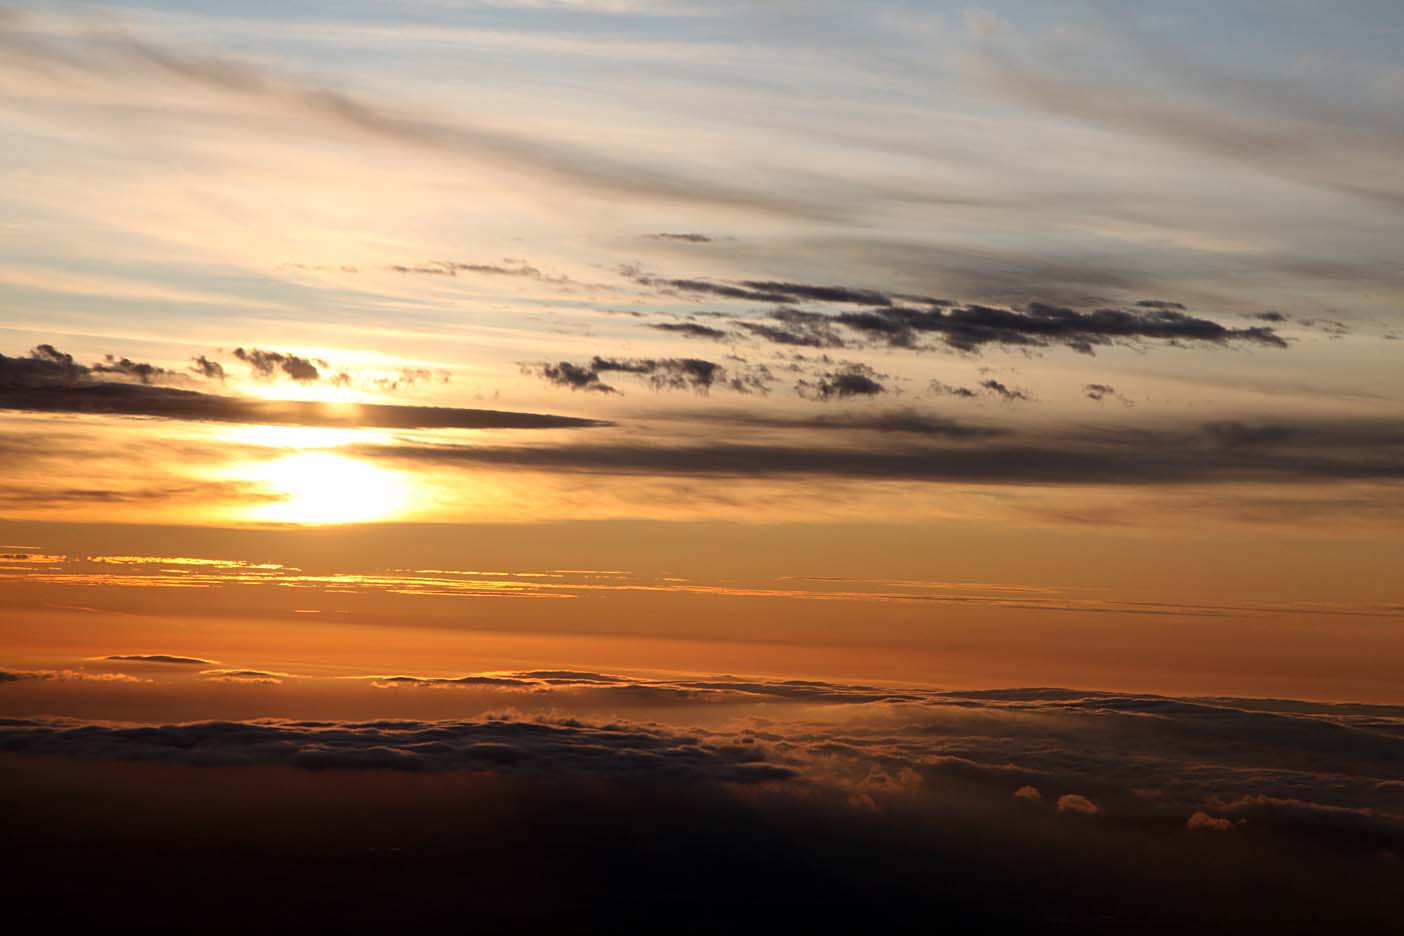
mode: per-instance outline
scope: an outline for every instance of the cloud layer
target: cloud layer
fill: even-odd
[[[602,425],[601,421],[543,414],[507,412],[493,410],[389,404],[347,404],[225,396],[171,387],[103,381],[94,377],[103,368],[83,365],[49,345],[40,345],[26,357],[0,356],[0,409],[44,413],[73,413],[113,416],[140,416],[189,421],[345,428],[443,429],[527,429],[578,428]],[[245,356],[264,363],[270,375],[275,366],[292,366],[294,379],[316,379],[315,366],[310,375],[302,370],[303,360],[279,354],[275,360],[262,351]],[[213,377],[224,372],[214,370],[207,361],[200,369]]]

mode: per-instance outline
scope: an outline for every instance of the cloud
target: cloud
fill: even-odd
[[[993,378],[989,378],[979,382],[975,388],[947,384],[937,379],[933,379],[928,383],[927,392],[933,395],[945,395],[968,399],[984,396],[997,398],[1004,402],[1029,402],[1034,399],[1031,393],[1023,388],[1011,387]]]
[[[517,720],[499,718],[476,721],[390,721],[323,723],[280,721],[187,723],[134,728],[93,724],[70,727],[61,722],[13,720],[0,724],[0,752],[67,754],[212,766],[282,764],[309,769],[460,770],[597,776],[635,781],[712,782],[751,784],[786,781],[797,776],[792,769],[765,761],[763,749],[712,743],[701,737],[645,727]]]
[[[1100,402],[1109,397],[1115,397],[1120,396],[1113,386],[1107,384],[1094,383],[1085,385],[1083,389],[1084,395],[1089,399]]]
[[[1169,48],[1137,27],[1121,34],[1136,36],[1136,60],[1163,72],[1152,81],[1109,82],[1075,74],[1065,56],[1049,67],[1031,66],[1032,56],[1013,57],[992,43],[982,44],[975,72],[991,89],[1025,106],[1190,152],[1207,155],[1251,170],[1396,208],[1404,201],[1404,194],[1387,168],[1397,164],[1404,150],[1389,114],[1323,100],[1293,78],[1252,79],[1197,71],[1185,65],[1195,57]],[[1091,58],[1090,50],[1084,50],[1076,58]]]
[[[833,321],[829,316],[792,308],[780,308],[770,312],[770,321],[761,322],[739,319],[735,323],[747,332],[772,343],[800,347],[825,348],[841,348],[849,346],[834,327]]]
[[[1300,325],[1323,333],[1333,340],[1337,340],[1351,334],[1351,328],[1346,324],[1337,320],[1320,318],[1309,318],[1298,321]]]
[[[838,323],[877,342],[894,347],[917,349],[922,338],[930,335],[956,351],[975,352],[991,346],[1026,348],[1066,347],[1091,356],[1098,347],[1154,341],[1223,345],[1248,344],[1284,348],[1288,343],[1265,325],[1237,329],[1172,309],[1102,308],[1087,312],[1035,302],[1023,310],[976,305],[928,310],[900,307],[840,313],[833,317]]]
[[[204,355],[200,355],[191,359],[192,363],[190,370],[207,379],[217,380],[224,382],[226,375],[225,371],[221,363],[214,361]]]
[[[886,376],[863,364],[849,364],[839,369],[819,374],[814,380],[800,380],[796,385],[796,392],[803,397],[820,401],[878,395],[888,393],[888,388],[879,381]]]
[[[488,276],[521,278],[558,286],[615,292],[615,287],[603,284],[583,282],[568,276],[548,273],[537,267],[521,261],[506,260],[501,263],[484,263],[441,260],[413,265],[396,264],[389,267],[391,271],[405,274],[456,277],[461,273]]]
[[[116,654],[106,656],[101,659],[112,661],[120,661],[175,665],[180,666],[203,666],[212,665],[218,662],[209,659],[160,654]]]
[[[667,294],[772,304],[787,307],[771,312],[769,323],[737,318],[736,324],[757,337],[780,344],[838,348],[849,343],[834,329],[841,328],[865,342],[914,350],[929,350],[926,339],[934,339],[947,348],[972,353],[991,347],[1034,349],[1065,347],[1090,356],[1103,347],[1161,342],[1169,344],[1250,345],[1285,349],[1288,343],[1269,326],[1232,327],[1190,314],[1182,304],[1165,300],[1141,300],[1125,308],[1105,307],[1086,311],[1034,300],[1021,308],[956,303],[947,299],[909,295],[859,287],[758,280],[719,282],[701,279],[656,277],[626,266],[620,272],[640,284]],[[856,308],[824,313],[791,308],[805,302]]]
[[[154,83],[204,89],[286,119],[299,129],[321,126],[359,134],[362,138],[406,145],[549,182],[597,197],[616,200],[620,197],[667,203],[712,206],[809,220],[831,216],[811,199],[788,197],[762,188],[748,189],[620,159],[608,153],[533,134],[505,130],[487,123],[451,122],[386,106],[324,86],[302,83],[276,71],[222,56],[186,53],[178,49],[145,41],[107,25],[86,29],[60,24],[58,42],[42,38],[44,21],[11,14],[0,21],[0,44],[6,49],[9,68],[23,69],[29,80],[49,82],[69,89],[84,84],[107,91],[115,85],[130,100]]]
[[[304,383],[317,381],[322,377],[316,365],[311,359],[288,353],[238,347],[233,353],[235,357],[249,365],[255,376],[265,380],[272,379],[279,370],[295,382]],[[323,368],[328,366],[325,361],[317,361]]]
[[[238,502],[247,505],[258,502],[280,500],[282,495],[268,492],[252,482],[228,481],[173,481],[158,483],[143,479],[137,485],[121,487],[100,485],[55,487],[51,483],[37,482],[27,483],[15,482],[0,487],[0,503],[13,510],[31,509],[38,505],[50,509],[61,506],[76,509],[97,504],[142,504],[177,499],[210,503]],[[0,436],[0,461],[5,457],[8,440]]]
[[[25,805],[6,826],[7,840],[24,857],[7,880],[45,919],[55,906],[93,907],[94,920],[171,928],[238,892],[219,920],[231,930],[267,930],[270,919],[347,931],[442,928],[445,920],[471,919],[489,930],[641,931],[676,918],[690,931],[814,931],[905,931],[916,919],[971,933],[1079,932],[1310,933],[1325,919],[1340,933],[1389,933],[1398,922],[1397,868],[1376,856],[1401,849],[1380,795],[1359,792],[1392,769],[1386,762],[1363,766],[1344,742],[1332,759],[1276,770],[1271,726],[1265,740],[1243,706],[1070,690],[1018,690],[950,697],[826,712],[812,704],[707,730],[673,723],[569,715],[348,720],[266,720],[127,725],[56,718],[0,718],[0,795]],[[1270,791],[1240,835],[1186,835],[1187,814],[1231,815],[1194,800],[1211,788],[1256,785]],[[1094,821],[1031,806],[1009,791],[1036,784],[1107,807]],[[306,884],[308,867],[365,888],[364,900],[332,901]],[[161,867],[168,894],[158,901],[130,899],[150,878],[153,849],[170,851]],[[1313,790],[1347,822],[1319,822],[1330,810],[1287,807],[1288,789]],[[1308,702],[1312,718],[1348,723],[1356,715]],[[1200,732],[1203,745],[1192,747],[1166,726]],[[1395,708],[1368,716],[1378,728],[1400,717]],[[102,849],[81,848],[96,827],[103,829]],[[17,901],[9,916],[25,920],[26,901]],[[1311,882],[1309,887],[1276,887],[1286,878]]]
[[[800,417],[750,412],[726,412],[700,415],[694,418],[704,421],[745,428],[751,427],[784,430],[809,430],[839,434],[846,432],[869,432],[952,439],[990,439],[1009,435],[1011,430],[1003,427],[971,424],[909,408],[870,412],[839,413]]]
[[[1044,799],[1042,789],[1076,789],[1053,800],[1058,813],[1095,817],[1140,836],[1159,828],[1169,841],[1182,828],[1217,830],[1246,817],[1254,829],[1313,840],[1327,834],[1345,848],[1369,849],[1404,844],[1404,788],[1393,778],[1404,747],[1404,707],[1253,699],[1193,698],[1055,688],[962,690],[765,677],[689,675],[641,678],[575,670],[533,670],[446,676],[368,676],[349,680],[379,694],[395,688],[414,692],[414,705],[426,704],[419,690],[479,692],[444,702],[455,709],[501,705],[492,697],[507,693],[516,715],[317,723],[275,720],[132,726],[43,718],[0,721],[0,750],[214,765],[275,763],[297,766],[578,775],[656,782],[779,782],[820,795],[829,790],[842,800],[861,792],[879,809],[901,809],[926,797],[1018,827],[1034,818],[1009,811]],[[294,676],[252,668],[201,672],[206,679],[262,683]],[[706,730],[679,723],[701,705],[735,713]],[[25,679],[82,681],[86,674],[57,671],[7,678],[13,692]],[[599,716],[626,708],[646,714],[647,723]],[[375,702],[375,708],[394,711],[394,696]]]
[[[291,674],[285,673],[246,669],[213,669],[199,672],[199,676],[208,681],[241,685],[281,685],[288,679],[293,678]]]
[[[115,416],[141,416],[190,421],[323,427],[423,429],[472,428],[582,428],[607,424],[599,421],[551,415],[475,409],[379,404],[340,404],[224,396],[176,388],[94,380],[90,369],[49,345],[40,345],[24,358],[0,356],[0,409],[33,412],[60,412]]]
[[[60,669],[56,670],[32,670],[12,671],[0,670],[0,684],[34,681],[47,681],[131,685],[149,684],[151,680],[119,672],[104,672],[96,673],[78,669]],[[0,741],[0,751],[5,750],[3,741]],[[0,718],[0,726],[4,726],[4,720]]]
[[[1215,831],[1229,831],[1233,826],[1233,822],[1226,818],[1212,816],[1202,811],[1195,811],[1187,821],[1187,828],[1192,830]]]
[[[411,444],[357,447],[355,451],[366,457],[425,463],[504,466],[551,471],[694,477],[811,478],[1000,484],[1106,485],[1176,485],[1242,482],[1306,483],[1404,480],[1404,425],[1387,420],[1351,422],[1204,423],[1177,426],[1097,428],[1049,425],[1008,434],[993,433],[947,444],[858,449],[819,444],[740,443],[703,441],[683,445],[630,440],[607,443],[524,446],[421,446]]]
[[[693,322],[666,322],[662,323],[652,323],[647,327],[692,338],[702,338],[714,340],[723,340],[729,336],[727,331]]]
[[[95,364],[91,368],[94,373],[109,373],[134,378],[145,384],[149,384],[155,379],[172,376],[175,372],[144,362],[135,362],[125,357],[117,358],[109,354],[104,356],[103,362]]]
[[[1059,797],[1057,801],[1057,811],[1062,812],[1067,812],[1080,815],[1093,816],[1101,815],[1102,811],[1101,807],[1084,796],[1077,794],[1066,794]]]
[[[742,394],[765,394],[773,377],[764,365],[727,367],[715,362],[696,358],[610,358],[595,356],[586,365],[562,361],[553,364],[545,362],[524,365],[526,371],[557,385],[571,389],[618,394],[617,388],[601,380],[601,374],[621,374],[632,375],[642,380],[654,391],[690,389],[703,395],[718,386]]]
[[[990,378],[980,382],[979,387],[1007,402],[1018,401],[1030,401],[1032,398],[1028,391],[1022,388],[1010,387],[997,380]]]
[[[654,233],[646,236],[651,239],[675,241],[696,244],[701,244],[714,242],[714,238],[710,236],[698,233]]]
[[[733,283],[691,278],[666,278],[653,276],[628,266],[621,268],[622,274],[640,284],[663,292],[703,295],[724,299],[748,301],[785,305],[808,301],[866,306],[888,306],[893,304],[893,298],[882,291],[838,285],[820,285],[764,280],[745,280]]]

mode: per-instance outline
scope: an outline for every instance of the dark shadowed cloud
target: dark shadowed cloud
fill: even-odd
[[[136,362],[124,357],[119,358],[109,354],[104,356],[104,360],[93,365],[91,369],[94,373],[113,374],[135,379],[144,384],[148,384],[157,379],[174,376],[173,372],[145,362]]]
[[[782,307],[771,312],[767,321],[737,319],[735,323],[749,333],[772,343],[800,347],[825,348],[843,348],[850,344],[840,335],[831,316],[789,307]]]
[[[203,355],[192,358],[191,371],[205,378],[222,382],[226,379],[226,373],[222,364]]]
[[[216,661],[200,658],[170,655],[166,654],[115,654],[103,657],[104,660],[176,665],[202,666],[213,665]]]
[[[961,443],[880,449],[795,444],[710,442],[681,445],[634,442],[549,446],[364,446],[357,449],[364,456],[440,464],[512,466],[539,470],[634,475],[775,478],[827,477],[845,479],[1011,484],[1105,485],[1167,485],[1245,481],[1292,483],[1358,480],[1404,480],[1404,425],[1383,420],[1348,423],[1210,423],[1163,429],[1070,427],[973,437]]]
[[[674,241],[697,244],[712,243],[714,238],[710,236],[698,233],[657,233],[645,236],[651,239]]]
[[[766,762],[761,748],[708,743],[704,739],[650,728],[494,719],[456,722],[381,721],[344,723],[268,722],[210,722],[135,728],[87,726],[12,720],[0,727],[0,750],[29,753],[118,755],[124,759],[207,765],[285,764],[310,769],[481,770],[578,774],[646,781],[758,783],[788,780],[796,775],[791,768]]]
[[[693,322],[665,322],[649,324],[651,328],[691,338],[702,338],[714,340],[721,340],[728,337],[727,331]]]
[[[232,352],[236,358],[248,364],[255,376],[261,379],[272,379],[276,373],[281,372],[294,381],[301,383],[314,382],[321,378],[317,364],[324,368],[328,366],[325,361],[317,361],[290,353],[252,349],[247,350],[241,347]]]
[[[1028,401],[1032,400],[1031,394],[1023,388],[1011,387],[993,378],[982,380],[978,385],[984,390],[1007,402],[1018,401]]]
[[[94,371],[48,345],[41,345],[25,358],[0,356],[0,409],[34,412],[153,417],[179,420],[320,427],[425,429],[442,428],[573,428],[604,425],[599,421],[561,416],[476,409],[380,404],[335,404],[310,401],[291,401],[225,396],[175,388],[94,380]]]
[[[880,380],[886,377],[865,364],[850,364],[841,368],[816,375],[813,379],[801,380],[796,384],[796,392],[802,397],[820,401],[881,395],[887,392],[887,388]]]
[[[842,327],[852,340],[910,349],[923,349],[928,339],[959,351],[976,352],[988,347],[1045,348],[1060,346],[1090,355],[1099,347],[1150,342],[1176,344],[1249,345],[1282,348],[1288,345],[1269,325],[1237,328],[1190,314],[1181,303],[1165,300],[1141,300],[1126,308],[1107,307],[1083,310],[1036,301],[1019,308],[957,303],[950,300],[850,286],[755,280],[724,282],[700,279],[656,277],[626,266],[620,273],[642,285],[667,295],[772,304],[785,307],[770,314],[768,322],[739,318],[735,322],[756,337],[782,344],[838,348],[846,343],[835,327]],[[800,302],[849,307],[829,314],[792,308]]]
[[[840,413],[803,417],[734,411],[700,415],[695,418],[725,426],[764,428],[768,429],[829,431],[838,434],[846,432],[873,432],[952,439],[988,439],[1009,435],[1011,430],[1001,427],[971,424],[914,409],[892,409],[873,413]]]
[[[630,375],[641,380],[654,391],[688,389],[704,394],[717,387],[744,394],[766,393],[773,378],[768,369],[761,365],[725,366],[716,362],[695,358],[616,358],[596,356],[583,365],[562,361],[556,363],[542,362],[524,365],[525,370],[553,384],[571,389],[618,394],[616,387],[604,381],[601,375]]]

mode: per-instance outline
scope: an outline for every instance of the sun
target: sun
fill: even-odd
[[[408,508],[411,498],[410,486],[402,474],[325,451],[303,451],[252,467],[246,476],[280,499],[255,507],[253,512],[259,520],[304,524],[332,524],[367,522],[396,516]]]

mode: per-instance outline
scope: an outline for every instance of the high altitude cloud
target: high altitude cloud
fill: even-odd
[[[1394,210],[1404,201],[1404,187],[1396,170],[1404,150],[1394,123],[1395,115],[1360,104],[1365,95],[1351,98],[1349,104],[1330,101],[1288,74],[1251,80],[1190,65],[1195,56],[1168,48],[1145,30],[1117,30],[1119,42],[1130,44],[1138,62],[1160,79],[1152,83],[1138,80],[1102,81],[1074,67],[1091,49],[1069,57],[1065,49],[1055,61],[1039,62],[1039,55],[1016,54],[996,43],[983,43],[972,74],[990,88],[1019,104],[1175,149],[1201,154],[1320,189],[1370,200]]]
[[[0,355],[0,409],[33,412],[60,412],[118,416],[144,416],[181,420],[326,427],[367,427],[413,429],[454,428],[575,428],[602,425],[599,421],[551,415],[476,409],[378,404],[335,404],[225,396],[175,388],[95,380],[95,371],[49,345],[41,345],[24,358]]]
[[[588,289],[592,291],[616,292],[616,288],[604,284],[581,281],[565,275],[552,274],[523,261],[506,260],[500,263],[465,262],[442,260],[412,265],[400,264],[392,265],[389,269],[397,273],[436,276],[457,277],[460,273],[486,276],[519,278],[563,287]]]
[[[143,40],[101,23],[89,29],[13,14],[0,18],[0,46],[6,50],[9,68],[23,68],[29,80],[51,82],[70,87],[86,84],[105,88],[115,83],[138,88],[156,82],[215,92],[302,125],[322,126],[430,151],[555,183],[597,196],[719,207],[809,219],[827,215],[810,200],[698,178],[673,169],[634,164],[610,154],[560,141],[468,121],[452,122],[389,107],[327,87],[298,82],[286,74],[227,57],[191,53]]]

